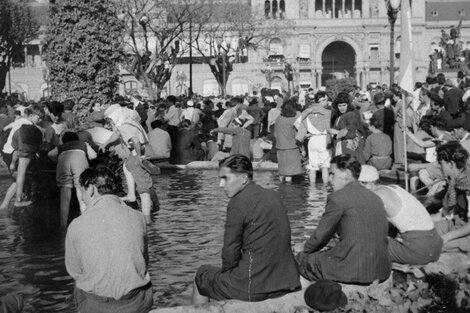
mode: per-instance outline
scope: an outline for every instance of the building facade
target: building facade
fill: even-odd
[[[289,90],[288,82],[284,74],[285,62],[291,63],[294,69],[293,82],[294,88],[320,88],[331,77],[351,77],[364,89],[368,83],[390,83],[391,27],[388,17],[386,0],[242,0],[250,2],[250,6],[256,15],[273,23],[280,21],[288,21],[285,35],[271,38],[266,49],[248,50],[248,62],[235,64],[227,82],[226,93],[232,95],[245,94],[268,86],[282,90]],[[459,40],[470,46],[470,0],[411,0],[416,81],[423,81],[428,73],[432,44],[441,41],[441,28],[449,32],[450,26],[457,26],[461,17],[462,21]],[[36,100],[47,94],[47,85],[44,81],[44,65],[40,57],[42,49],[40,41],[34,41],[25,50],[24,63],[17,63],[11,73],[11,82],[12,90],[24,93],[27,98]],[[192,64],[193,76],[192,80],[193,92],[207,96],[220,94],[221,90],[207,64]],[[189,89],[189,69],[188,58],[183,58],[181,63],[176,65],[168,82],[164,94],[182,94]],[[394,48],[395,82],[399,72],[400,44],[400,12],[395,24],[395,32],[393,38]],[[143,91],[142,85],[128,72],[122,76],[121,92],[133,90]],[[47,1],[41,0],[32,6],[47,6]],[[269,76],[265,73],[269,68]]]
[[[227,83],[227,94],[238,95],[265,87],[288,90],[288,82],[284,74],[284,61],[292,63],[294,68],[294,86],[304,88],[318,88],[324,85],[326,80],[332,77],[353,77],[362,89],[369,83],[390,83],[390,51],[391,27],[388,16],[386,1],[379,0],[251,0],[251,8],[266,19],[284,19],[290,21],[290,35],[286,38],[272,38],[267,50],[249,51],[248,63],[235,64]],[[411,0],[416,81],[423,81],[428,74],[432,42],[440,42],[442,28],[449,32],[450,26],[457,26],[460,16],[464,14],[460,34],[460,40],[465,43],[470,41],[470,1],[428,0]],[[220,93],[218,85],[206,64],[195,64],[193,68],[193,91],[207,96]],[[189,64],[180,64],[175,67],[168,92],[178,94],[181,90],[181,80],[177,80],[177,73],[180,78],[183,73],[189,74]],[[398,77],[399,70],[400,34],[400,12],[395,24],[394,40],[395,82]],[[263,72],[268,66],[273,71],[268,78]],[[283,55],[282,60],[270,58],[270,54]]]

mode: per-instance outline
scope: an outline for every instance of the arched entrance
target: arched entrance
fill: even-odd
[[[353,47],[349,44],[343,41],[334,41],[326,46],[322,53],[322,68],[323,68],[321,80],[322,85],[325,86],[326,81],[330,79],[335,77],[338,79],[349,77],[356,78],[355,73],[356,53]]]

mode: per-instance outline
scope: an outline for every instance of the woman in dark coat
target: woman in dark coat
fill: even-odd
[[[355,157],[363,165],[365,162],[363,154],[364,142],[364,129],[359,112],[353,107],[349,94],[345,92],[340,92],[332,103],[332,110],[333,108],[332,117],[333,124],[330,131],[335,139],[335,155],[345,154],[349,154]]]
[[[303,171],[301,161],[301,155],[298,147],[295,138],[297,132],[294,124],[297,118],[297,112],[295,109],[295,100],[288,100],[283,105],[281,109],[281,115],[276,120],[274,126],[274,133],[276,140],[276,145],[278,164],[278,171],[280,180],[290,181],[293,176],[303,174]]]

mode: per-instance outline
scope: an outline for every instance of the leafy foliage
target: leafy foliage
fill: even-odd
[[[25,43],[37,37],[39,30],[39,26],[31,11],[24,2],[21,2],[13,0],[0,0],[0,92],[5,86],[5,79],[12,62],[12,58],[17,54],[22,52]]]
[[[355,79],[348,77],[349,78],[337,79],[330,79],[326,81],[326,92],[331,99],[334,99],[340,92],[344,91],[349,92],[354,90],[354,85],[355,87],[356,83]]]
[[[121,41],[122,25],[111,7],[111,0],[61,0],[52,5],[51,10],[45,45],[46,49],[44,57],[48,68],[47,80],[51,89],[52,98],[56,100],[73,99],[77,105],[74,110],[84,115],[90,103],[97,101],[104,103],[109,102],[112,98],[119,80],[119,63],[122,58]]]
[[[431,274],[426,276],[424,280],[420,280],[394,271],[393,284],[385,287],[381,286],[376,282],[363,290],[354,292],[349,295],[347,307],[331,311],[335,313],[345,312],[350,313],[433,313],[444,312],[469,312],[470,308],[470,272],[468,270],[460,272],[454,272],[448,276],[441,274]]]

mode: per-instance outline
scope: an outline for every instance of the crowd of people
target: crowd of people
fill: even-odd
[[[305,90],[292,96],[281,92],[271,96],[254,94],[229,98],[177,97],[148,101],[136,96],[117,96],[111,105],[94,103],[86,115],[75,115],[73,101],[45,101],[33,104],[16,103],[10,99],[0,105],[0,141],[3,159],[12,175],[12,183],[0,208],[5,209],[13,198],[15,207],[30,206],[28,174],[46,163],[55,167],[56,181],[60,196],[60,225],[67,230],[65,261],[68,273],[75,279],[75,299],[80,312],[148,312],[153,303],[148,266],[146,222],[158,203],[151,176],[158,162],[167,161],[174,164],[187,164],[194,161],[218,161],[220,184],[229,199],[222,252],[222,267],[202,266],[195,273],[193,303],[227,299],[258,301],[283,295],[314,283],[309,288],[325,282],[367,284],[388,279],[392,263],[423,265],[437,260],[441,252],[456,249],[470,252],[470,179],[468,162],[470,145],[470,80],[461,75],[456,83],[440,74],[416,85],[414,92],[405,91],[396,86],[369,86],[364,92],[358,87],[343,91],[332,97],[324,90]],[[277,162],[279,179],[288,182],[294,177],[307,175],[314,183],[320,170],[322,182],[333,187],[318,226],[307,241],[291,247],[290,227],[286,212],[278,194],[253,183],[253,164],[261,161]],[[410,182],[412,192],[424,185],[429,198],[441,200],[441,210],[433,212],[400,186],[378,184],[380,171],[393,167],[413,172]],[[82,215],[70,222],[69,210],[74,188]],[[119,166],[110,170],[109,158],[114,158]],[[316,300],[308,299],[314,309]]]

